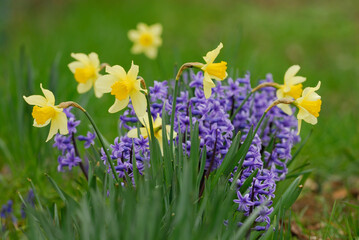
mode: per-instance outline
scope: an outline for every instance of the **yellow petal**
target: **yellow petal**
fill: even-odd
[[[153,35],[157,35],[158,36],[162,34],[162,25],[158,23],[156,24],[155,24],[151,26],[150,27],[150,31]]]
[[[90,90],[93,84],[92,81],[87,81],[84,83],[79,83],[77,86],[77,91],[81,94],[86,92]]]
[[[77,61],[76,61],[69,63],[68,66],[71,72],[74,73],[75,73],[76,69],[79,68],[83,68],[85,67],[84,63]]]
[[[132,60],[132,62],[131,67],[127,74],[127,77],[130,79],[137,79],[138,74],[139,70],[139,66],[134,64]]]
[[[203,57],[203,58],[207,64],[213,63],[213,62],[219,54],[221,49],[223,48],[223,44],[221,43],[220,43],[217,48],[207,53],[205,57]]]
[[[300,133],[302,122],[302,120],[300,119],[298,119],[298,130],[297,135],[301,134]]]
[[[153,128],[158,128],[162,126],[162,119],[159,114],[158,112],[157,117],[153,124]]]
[[[126,79],[126,72],[123,67],[119,66],[120,65],[116,65],[112,67],[111,66],[107,66],[106,68],[106,72],[114,76],[118,79],[122,79],[122,80]]]
[[[131,49],[131,53],[134,54],[138,54],[144,52],[144,50],[145,48],[141,45],[137,43],[135,43]]]
[[[59,114],[58,112],[55,119],[53,119],[53,123],[57,125],[57,129],[58,128],[61,135],[65,135],[68,134],[67,117],[65,113],[64,112],[60,112]]]
[[[47,105],[47,101],[46,98],[40,95],[32,95],[28,97],[24,96],[23,97],[26,102],[30,105],[36,105],[42,107],[46,105]]]
[[[151,59],[155,59],[157,57],[157,53],[158,51],[156,47],[152,47],[145,49],[144,52],[147,57]]]
[[[288,83],[286,82],[292,79],[290,78],[292,78],[299,72],[300,68],[300,66],[298,65],[294,65],[290,67],[286,72],[284,77],[284,81],[286,85],[290,83]]]
[[[277,106],[285,113],[288,115],[292,115],[292,110],[290,106],[291,105],[285,104],[278,104]]]
[[[140,35],[138,31],[134,30],[130,30],[128,33],[128,38],[132,41],[136,41],[138,40]]]
[[[135,112],[137,116],[145,116],[143,115],[147,112],[146,111],[147,104],[145,95],[139,91],[136,91],[130,95],[133,107]]]
[[[112,91],[112,88],[111,88],[116,81],[116,78],[112,75],[111,75],[107,74],[109,75],[104,75],[98,78],[95,83],[95,90],[96,88],[98,92],[104,93],[108,93]]]
[[[95,83],[94,88],[95,95],[97,98],[101,98],[103,95],[103,91],[101,91],[98,87],[97,89],[96,85]]]
[[[166,128],[168,139],[170,139],[170,134],[171,126],[170,125],[166,125]],[[174,140],[177,136],[177,132],[173,131],[173,138]]]
[[[216,86],[215,85],[208,74],[208,73],[205,72],[203,82],[203,87],[206,99],[208,99],[211,95],[212,91],[211,89]]]
[[[162,130],[159,130],[155,135],[155,137],[158,141],[161,153],[162,157],[163,155],[163,141],[162,134]]]
[[[99,58],[97,53],[91,52],[93,53],[88,54],[90,55],[88,56],[91,63],[95,68],[97,68],[101,65],[100,64]]]
[[[87,55],[83,53],[71,53],[71,57],[85,64],[87,64],[89,61],[89,59]]]
[[[112,105],[108,111],[111,113],[115,113],[123,109],[127,106],[129,102],[129,98],[127,97],[126,99],[119,101],[121,100],[115,99],[115,101],[113,105]]]
[[[130,130],[129,131],[127,134],[128,137],[131,138],[138,138],[138,130],[139,129],[135,128]]]
[[[53,94],[50,90],[44,89],[42,86],[42,84],[40,84],[40,88],[41,88],[43,93],[49,104],[54,105],[55,103],[55,98]]]
[[[148,26],[144,23],[140,22],[142,23],[138,23],[137,25],[137,29],[141,32],[148,31],[149,30]]]
[[[321,83],[320,81],[319,81],[316,87],[308,87],[303,90],[302,97],[308,97],[316,91],[319,90]],[[318,96],[321,97],[317,94],[314,94],[312,98],[311,96],[311,101],[315,101],[316,100],[321,98],[318,98]]]

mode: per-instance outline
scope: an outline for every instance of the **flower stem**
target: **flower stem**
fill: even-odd
[[[86,116],[90,122],[94,129],[96,133],[105,152],[113,174],[118,184],[120,182],[119,178],[117,174],[114,166],[111,160],[111,158],[106,147],[105,146],[104,141],[101,134],[92,118],[84,108],[77,103],[72,101],[67,101],[69,102],[63,102],[58,105],[58,107],[63,108],[67,108],[71,106],[72,106],[81,110]]]
[[[238,113],[243,106],[247,101],[249,98],[253,93],[254,92],[250,92],[242,102],[238,108],[234,111],[233,115],[231,115],[230,119],[232,122],[234,118]]]
[[[174,145],[173,141],[174,123],[176,107],[177,96],[178,94],[180,81],[179,80],[177,81],[176,79],[175,83],[175,87],[173,96],[172,107],[171,117],[170,130],[170,142],[171,140],[170,148],[171,156],[173,153],[173,147],[174,149],[173,143]]]
[[[105,152],[113,174],[118,184],[120,181],[118,175],[116,172],[115,168],[111,160],[111,158],[106,147],[105,146],[102,136],[91,116],[89,115],[87,111],[83,111],[93,127],[98,137],[103,148]]]
[[[77,147],[76,140],[74,134],[75,133],[71,133],[71,138],[72,142],[75,152],[76,156],[80,158],[81,158]],[[87,181],[88,181],[88,175],[84,166],[82,162],[82,160],[79,164],[80,167]]]

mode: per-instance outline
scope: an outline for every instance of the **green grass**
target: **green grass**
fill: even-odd
[[[26,188],[26,177],[31,177],[40,189],[50,189],[43,172],[49,172],[66,190],[69,185],[75,189],[80,185],[71,174],[56,173],[56,153],[49,143],[44,143],[47,130],[31,128],[31,110],[22,99],[22,95],[38,93],[40,83],[54,91],[57,101],[75,100],[84,105],[92,115],[107,139],[111,141],[117,134],[117,121],[119,114],[110,115],[106,112],[113,100],[108,95],[98,100],[90,93],[79,96],[76,91],[76,83],[67,67],[71,52],[98,52],[101,61],[121,65],[128,69],[132,60],[140,66],[140,74],[150,85],[152,81],[173,78],[175,68],[186,61],[198,61],[209,50],[217,46],[221,40],[225,46],[220,56],[227,61],[230,69],[242,75],[248,70],[252,73],[253,84],[269,72],[273,73],[275,81],[282,82],[285,70],[294,63],[302,66],[300,74],[308,78],[307,84],[314,86],[318,80],[322,81],[321,93],[323,102],[322,110],[318,125],[314,126],[314,133],[299,156],[302,160],[308,159],[314,169],[313,174],[320,180],[330,179],[335,174],[344,179],[351,175],[358,175],[359,137],[358,113],[359,102],[356,98],[359,87],[359,39],[358,2],[348,0],[338,1],[331,0],[305,1],[237,1],[233,0],[183,1],[104,1],[100,4],[96,1],[70,0],[54,1],[15,1],[5,0],[0,3],[0,99],[1,103],[0,118],[0,183],[4,192],[0,198],[0,204],[10,198],[17,199],[16,191],[24,192]],[[163,24],[163,43],[157,61],[152,61],[141,55],[137,56],[130,55],[131,44],[126,33],[141,21],[151,24],[158,22]],[[311,126],[305,125],[301,136],[306,136]],[[82,124],[80,131],[85,132],[88,125]],[[76,115],[85,122],[87,121],[81,114]],[[48,191],[49,199],[53,192]],[[20,57],[22,47],[24,55]]]

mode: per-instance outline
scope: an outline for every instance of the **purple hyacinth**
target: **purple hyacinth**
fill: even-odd
[[[69,135],[63,135],[57,134],[55,135],[53,147],[57,148],[62,154],[58,157],[58,171],[63,171],[66,169],[70,170],[74,167],[79,165],[81,162],[81,157],[76,156],[76,152],[75,148],[73,144],[73,138],[77,132],[77,126],[82,122],[76,119],[74,114],[71,111],[73,107],[71,107],[64,109],[64,113],[65,113],[68,119],[68,125]],[[82,136],[80,135],[77,139],[80,141],[85,141],[84,148],[88,148],[92,145],[94,145],[94,140],[96,136],[94,133],[88,132],[86,136]]]
[[[126,174],[133,180],[133,156],[136,160],[137,169],[142,175],[146,164],[149,166],[149,160],[150,154],[148,146],[148,139],[143,138],[141,135],[139,139],[133,139],[126,136],[118,137],[114,140],[114,144],[111,144],[109,149],[111,159],[114,163],[115,169],[117,173],[119,178],[125,178]],[[107,168],[107,172],[110,173],[111,171],[110,165],[104,150],[101,148],[101,158],[104,164]]]
[[[2,231],[5,231],[8,225],[12,224],[16,224],[17,222],[17,220],[15,216],[14,217],[13,208],[13,201],[11,200],[10,199],[7,203],[2,205],[0,213],[0,217],[2,225]]]

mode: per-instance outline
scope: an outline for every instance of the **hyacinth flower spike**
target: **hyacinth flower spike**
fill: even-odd
[[[138,23],[137,28],[137,30],[130,30],[128,33],[128,37],[134,44],[132,48],[131,49],[131,53],[133,54],[137,54],[144,53],[147,57],[151,59],[155,59],[157,57],[158,49],[162,44],[161,33],[162,35],[162,25],[158,23],[153,25],[149,26],[143,23]]]
[[[33,126],[38,127],[44,127],[50,124],[50,130],[46,142],[47,142],[58,132],[63,135],[68,134],[67,118],[61,107],[55,106],[55,98],[52,92],[42,87],[42,84],[40,84],[40,87],[44,95],[45,96],[37,95],[32,95],[28,97],[23,96],[24,100],[30,105],[34,105],[32,113],[34,120]]]
[[[201,63],[194,62],[192,63],[185,63],[180,69],[177,75],[176,80],[179,80],[179,78],[183,71],[188,68],[193,68],[193,67],[201,69],[204,72],[203,85],[204,92],[207,99],[211,96],[212,90],[212,88],[216,86],[215,85],[212,79],[214,79],[218,81],[221,81],[225,79],[228,75],[226,71],[227,69],[227,62],[223,61],[219,63],[214,63],[215,60],[219,54],[221,49],[222,49],[224,44],[220,43],[217,48],[207,53],[203,58],[205,60],[205,64]]]
[[[78,82],[77,91],[81,94],[86,92],[90,90],[93,85],[96,98],[100,98],[103,94],[96,86],[95,83],[100,76],[101,76],[100,71],[105,64],[101,65],[97,54],[93,52],[88,55],[81,53],[71,53],[71,57],[72,57],[76,60],[68,64],[69,69],[74,75],[75,80]]]
[[[163,140],[162,135],[163,137],[162,123],[162,119],[158,113],[156,119],[154,122],[152,118],[153,125],[154,137],[158,140],[160,148],[162,154],[163,156]],[[144,138],[146,138],[151,135],[150,134],[149,135],[150,131],[149,127],[150,125],[149,117],[146,115],[139,119],[143,126],[146,126],[139,129],[141,134]],[[131,129],[128,133],[128,137],[133,138],[137,138],[138,136],[138,132],[136,127],[135,129]],[[167,138],[169,139],[170,138],[169,134],[171,129],[170,125],[166,125],[165,129],[166,129]],[[177,133],[175,131],[172,139],[176,137]]]
[[[103,93],[110,93],[115,96],[115,100],[114,104],[107,110],[111,113],[115,113],[125,108],[128,104],[130,99],[131,99],[134,110],[138,118],[146,114],[146,106],[147,106],[145,94],[147,93],[147,90],[141,87],[141,82],[143,82],[143,79],[138,79],[139,67],[132,62],[130,70],[126,73],[122,66],[116,65],[112,67],[108,66],[106,68],[107,75],[100,77],[95,84],[99,91]]]

